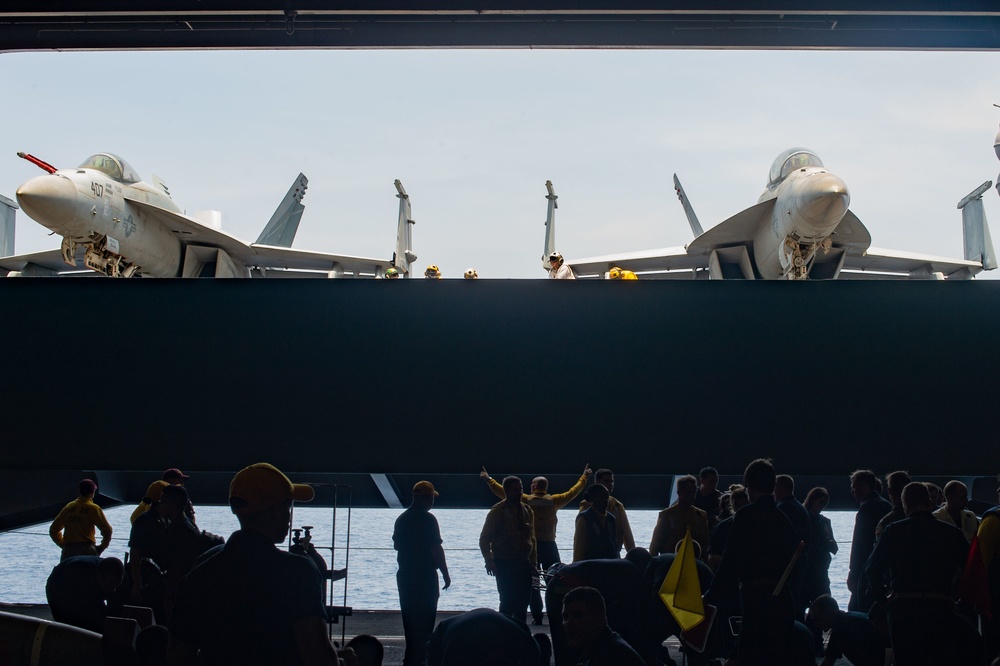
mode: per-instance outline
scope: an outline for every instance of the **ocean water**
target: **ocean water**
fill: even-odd
[[[396,562],[391,538],[394,522],[400,511],[391,509],[338,509],[336,516],[336,539],[332,539],[334,518],[332,509],[296,506],[292,526],[311,525],[314,544],[334,568],[349,567],[348,579],[334,584],[334,603],[367,610],[390,610],[398,608],[395,580]],[[442,592],[439,604],[441,610],[467,610],[480,607],[496,607],[498,600],[494,579],[486,574],[478,545],[478,537],[487,513],[485,509],[434,509],[441,531],[452,583],[451,588]],[[48,524],[40,524],[0,534],[0,603],[45,603],[44,584],[51,570],[58,562],[59,551],[48,535]],[[842,607],[846,608],[849,597],[845,582],[850,558],[850,545],[855,513],[848,511],[825,512],[830,519],[840,550],[830,565],[831,591]],[[197,506],[197,521],[200,528],[226,537],[239,527],[228,507]],[[122,558],[126,553],[132,505],[109,509],[106,514],[113,528],[113,540],[105,555]],[[638,545],[647,546],[657,518],[657,511],[629,510],[628,515]],[[569,507],[559,512],[557,539],[563,559],[568,562],[572,557],[573,510]]]

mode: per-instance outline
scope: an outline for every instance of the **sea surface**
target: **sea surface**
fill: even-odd
[[[401,511],[392,509],[338,509],[335,516],[330,508],[295,507],[292,526],[312,525],[313,542],[334,568],[349,567],[348,579],[334,584],[334,604],[369,610],[398,610],[395,580],[396,561],[391,539],[394,521]],[[452,584],[451,588],[442,592],[439,604],[441,610],[467,610],[480,607],[496,607],[498,600],[494,579],[486,574],[477,541],[488,509],[434,509],[441,531]],[[45,603],[45,582],[51,570],[58,562],[59,550],[49,537],[47,522],[0,534],[0,603]],[[849,598],[846,582],[855,512],[831,511],[824,513],[831,519],[834,534],[841,547],[830,565],[831,593],[845,609]],[[239,527],[228,507],[199,506],[196,517],[199,528],[227,537]],[[112,544],[104,555],[122,558],[126,552],[132,506],[120,506],[105,512],[113,528]],[[637,545],[647,546],[657,518],[657,511],[630,510],[628,514]],[[559,512],[557,539],[564,562],[572,559],[573,511],[568,507]]]

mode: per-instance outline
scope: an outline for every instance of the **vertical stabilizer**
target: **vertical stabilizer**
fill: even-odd
[[[674,174],[673,179],[675,190],[678,198],[682,204],[685,214],[687,218],[693,234],[695,238],[701,236],[704,232],[702,227],[690,203],[676,174]]]
[[[256,241],[256,244],[280,247],[291,247],[293,241],[304,210],[302,202],[308,183],[308,179],[300,173],[279,205]]]
[[[409,197],[402,185],[400,179],[395,179],[394,184],[397,190],[397,196],[400,200],[397,225],[397,236],[395,250],[393,258],[393,265],[402,276],[407,278],[411,276],[411,264],[417,260],[417,255],[413,252],[412,241],[412,230],[415,222],[412,218],[411,206]]]
[[[990,189],[992,185],[992,181],[987,181],[961,200],[957,206],[962,211],[963,227],[964,255],[965,260],[981,262],[984,271],[996,269],[998,265],[987,222],[982,197],[983,193]]]
[[[0,256],[14,256],[15,228],[15,216],[18,205],[13,201],[1,195],[0,196]]]
[[[547,271],[550,267],[548,258],[551,252],[555,251],[555,211],[558,207],[557,202],[558,197],[555,194],[552,182],[547,180],[545,184],[548,193],[546,197],[548,201],[545,225],[545,234],[542,258],[542,265]]]

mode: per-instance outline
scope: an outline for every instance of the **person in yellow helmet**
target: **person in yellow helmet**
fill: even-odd
[[[425,271],[424,276],[429,279],[441,279],[442,277],[440,269],[437,265],[429,265]]]
[[[385,271],[384,278],[387,279],[399,279],[399,274],[398,270],[394,267],[390,267]]]
[[[608,279],[615,280],[637,280],[638,278],[634,272],[616,266],[611,268],[608,274]]]

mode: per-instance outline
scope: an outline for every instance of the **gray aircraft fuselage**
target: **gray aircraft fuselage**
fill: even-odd
[[[73,256],[76,245],[87,248],[85,262],[88,267],[101,272],[108,272],[109,263],[117,263],[115,269],[130,275],[136,272],[155,277],[173,277],[179,275],[182,258],[182,243],[178,235],[152,219],[130,201],[138,201],[178,214],[183,213],[165,191],[140,180],[133,169],[121,159],[105,154],[97,154],[76,169],[59,169],[52,173],[30,179],[17,189],[16,196],[21,209],[35,221],[62,237],[64,258]]]
[[[773,279],[794,276],[796,269],[808,263],[809,255],[821,249],[844,218],[850,203],[850,194],[844,181],[828,171],[811,152],[798,150],[791,155],[779,156],[772,167],[768,187],[758,200],[758,204],[775,199],[770,215],[762,219],[753,239],[753,251],[755,263],[762,278]]]

